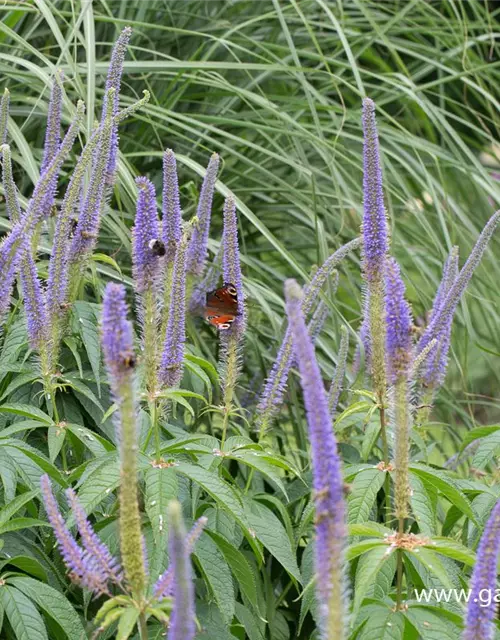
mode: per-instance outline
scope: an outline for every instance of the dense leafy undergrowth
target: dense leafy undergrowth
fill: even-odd
[[[484,640],[494,637],[500,517],[497,463],[500,440],[495,389],[498,379],[498,264],[491,258],[497,221],[494,144],[496,65],[487,66],[495,51],[494,15],[479,5],[409,3],[407,8],[367,3],[340,8],[327,1],[264,2],[30,3],[4,9],[0,62],[6,81],[0,116],[3,192],[0,256],[0,634],[5,639],[146,638],[241,640],[333,639]],[[38,101],[38,83],[51,86],[51,98]]]

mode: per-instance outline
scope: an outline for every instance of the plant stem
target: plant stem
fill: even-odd
[[[141,613],[138,620],[139,634],[140,640],[146,640],[148,639],[148,635],[146,618],[144,613]]]
[[[380,432],[381,432],[383,460],[386,466],[389,464],[389,451],[386,426],[385,413],[385,407],[383,403],[383,399],[379,399]],[[385,503],[384,516],[384,521],[387,526],[390,521],[391,506],[390,491],[390,476],[387,470],[384,482]]]

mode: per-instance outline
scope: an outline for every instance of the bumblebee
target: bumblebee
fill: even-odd
[[[148,244],[149,249],[150,249],[153,254],[154,255],[160,257],[164,256],[166,254],[166,250],[165,245],[161,240],[157,239],[152,239]]]

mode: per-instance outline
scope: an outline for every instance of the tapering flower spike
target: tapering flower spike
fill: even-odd
[[[440,386],[444,381],[448,360],[453,316],[449,316],[449,321],[442,328],[436,337],[436,348],[430,350],[425,360],[425,364],[421,367],[422,375],[422,379],[427,387],[434,390]],[[442,279],[435,297],[429,321],[429,323],[441,313],[446,297],[458,275],[458,247],[454,246],[445,264],[443,271]],[[422,350],[419,355],[423,354]]]
[[[79,546],[69,531],[60,512],[52,490],[48,475],[43,475],[40,480],[42,495],[48,519],[53,529],[64,562],[69,570],[72,581],[96,593],[108,593],[106,576],[91,556],[85,554]]]
[[[177,248],[174,264],[168,321],[159,372],[159,380],[166,387],[177,387],[182,379],[184,362],[184,354],[186,311],[186,266],[188,245],[191,229],[192,222],[186,229]]]
[[[100,143],[95,156],[90,182],[80,214],[71,247],[70,258],[76,269],[84,264],[87,257],[92,251],[96,243],[103,209],[105,204],[106,190],[106,173],[109,161],[111,149],[111,138],[114,126],[112,106],[115,89],[111,87],[107,93],[108,98],[105,102],[102,122],[100,126]]]
[[[140,177],[135,180],[138,188],[138,194],[135,224],[132,233],[133,273],[137,292],[142,293],[152,285],[158,282],[160,253],[155,250],[155,243],[161,242],[158,216],[156,206],[156,197],[155,188],[151,181],[144,177]]]
[[[470,596],[468,600],[465,628],[461,640],[492,640],[495,636],[495,626],[494,621],[497,615],[498,604],[492,596],[495,592],[495,587],[497,579],[497,565],[500,548],[500,500],[494,507],[487,522],[476,553],[476,561],[470,583]]]
[[[387,328],[386,332],[387,346],[387,369],[392,384],[396,383],[401,377],[407,378],[410,371],[412,359],[412,336],[411,332],[412,322],[410,306],[405,298],[405,287],[401,277],[399,266],[395,260],[392,258],[387,261],[386,270],[386,316]]]
[[[500,210],[497,210],[491,217],[485,226],[479,237],[466,262],[451,285],[439,310],[433,317],[417,345],[417,354],[421,353],[433,339],[437,339],[439,345],[439,340],[451,325],[454,314],[462,295],[465,291],[475,270],[479,264],[490,240],[500,220]]]
[[[173,594],[174,598],[174,607],[169,626],[168,635],[168,640],[192,640],[196,632],[194,601],[194,591],[191,574],[192,574],[191,563],[185,543],[185,533],[180,502],[171,501],[168,508],[168,515],[170,527],[169,534],[169,556],[174,578]]]
[[[5,87],[0,104],[0,144],[4,144],[7,142],[8,130],[9,106],[10,100],[10,94],[9,90]]]
[[[76,493],[70,488],[66,490],[66,495],[79,531],[85,552],[89,557],[93,558],[97,566],[99,566],[106,579],[114,582],[121,585],[122,576],[118,561],[112,556],[107,546],[99,538],[96,534],[77,498]]]
[[[333,417],[336,411],[343,386],[343,381],[345,376],[347,359],[349,344],[349,337],[347,329],[343,326],[341,329],[341,338],[335,373],[332,381],[328,396],[328,402],[330,414]]]
[[[153,590],[155,597],[161,599],[171,596],[174,583],[174,577],[173,568],[171,564],[167,569],[158,579]],[[208,518],[202,516],[196,521],[187,535],[185,541],[185,550],[188,557],[192,554],[196,543],[208,521]]]
[[[367,286],[365,312],[370,319],[365,324],[370,327],[368,336],[371,370],[375,390],[381,403],[385,394],[386,381],[385,366],[385,356],[384,287],[384,272],[388,246],[388,234],[386,214],[384,204],[378,135],[375,117],[375,105],[371,99],[365,98],[363,102],[363,114],[362,118],[364,137],[363,212],[363,271]]]
[[[177,246],[180,241],[182,233],[182,215],[180,201],[179,188],[175,155],[171,149],[167,149],[163,157],[163,204],[162,211],[163,233],[163,240],[166,252],[165,259],[168,264],[174,261]]]
[[[211,215],[213,196],[219,165],[219,158],[218,154],[214,153],[209,162],[201,188],[197,210],[198,225],[193,231],[189,247],[187,267],[189,272],[199,277],[203,275],[205,265],[208,251],[208,241]]]
[[[29,242],[24,251],[23,266],[21,270],[21,280],[24,298],[24,304],[27,323],[28,335],[31,347],[39,351],[46,350],[49,336],[48,331],[49,327],[47,307],[45,298],[45,294],[38,276],[37,270],[29,244]]]
[[[399,534],[404,532],[404,520],[408,515],[408,507],[410,495],[409,474],[409,458],[410,436],[412,425],[412,417],[409,400],[409,379],[412,372],[413,351],[411,330],[412,326],[411,310],[405,298],[405,289],[397,262],[392,258],[387,261],[386,268],[386,297],[385,301],[386,311],[387,369],[390,381],[392,385],[390,396],[390,406],[393,430],[395,467],[395,514],[399,521]]]
[[[60,145],[60,141],[62,100],[62,92],[63,72],[59,69],[55,75],[52,86],[51,95],[49,104],[43,155],[40,173],[43,175],[56,155]],[[56,174],[53,178],[44,203],[44,209],[43,216],[47,218],[54,203],[57,186],[58,175]]]
[[[293,364],[292,336],[290,326],[288,326],[273,366],[260,394],[260,398],[257,408],[257,421],[260,437],[264,435],[273,417],[279,410],[282,404],[290,371]],[[302,311],[305,317],[311,310],[312,306],[328,277],[333,273],[336,266],[352,251],[362,245],[362,238],[356,238],[343,246],[333,253],[315,273],[310,283],[305,289]]]
[[[238,306],[238,315],[232,326],[224,334],[225,337],[231,334],[236,334],[240,338],[246,326],[246,316],[239,247],[238,236],[238,223],[236,211],[235,199],[231,196],[225,200],[223,211],[224,228],[223,237],[222,269],[224,282],[233,284],[237,292]]]
[[[12,168],[11,151],[9,145],[5,144],[1,147],[3,166],[3,184],[5,199],[6,210],[10,220],[13,222],[19,221],[22,215],[21,207],[19,202],[18,193],[14,180]]]
[[[112,102],[111,112],[113,117],[118,113],[120,88],[123,71],[123,65],[128,45],[132,32],[132,28],[127,26],[121,32],[113,48],[105,86],[105,98],[103,106],[103,112],[101,124],[104,125],[107,110],[106,103],[108,99]],[[116,168],[118,151],[118,124],[114,123],[111,135],[111,146],[105,176],[106,185],[113,185]],[[114,89],[112,96],[108,98],[109,93],[109,89]]]
[[[137,456],[138,449],[134,381],[135,356],[133,346],[133,335],[131,322],[127,319],[128,309],[125,299],[125,289],[122,285],[109,283],[105,289],[102,318],[102,338],[104,358],[110,381],[112,391],[118,406],[117,424],[120,456],[121,481],[120,486],[120,544],[123,567],[126,579],[135,598],[142,599],[146,582],[145,555],[143,550],[138,499]]]
[[[321,638],[334,638],[338,640],[344,640],[348,634],[347,613],[344,570],[346,565],[344,553],[345,542],[347,537],[346,516],[340,460],[321,374],[315,356],[313,344],[307,330],[302,309],[302,292],[295,280],[286,280],[285,287],[287,313],[293,337],[294,349],[300,372],[305,404],[311,450],[314,496],[316,512],[315,524],[316,528],[315,559]]]
[[[25,250],[25,245],[22,241],[24,237],[23,229],[20,224],[16,224],[9,234],[0,242],[0,320],[2,320],[10,305],[11,290]]]

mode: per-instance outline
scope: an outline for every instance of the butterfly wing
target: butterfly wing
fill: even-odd
[[[236,287],[230,283],[224,283],[222,287],[207,293],[206,302],[206,306],[204,312],[205,319],[213,325],[222,330],[229,329],[231,325],[238,315],[238,300]]]

